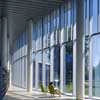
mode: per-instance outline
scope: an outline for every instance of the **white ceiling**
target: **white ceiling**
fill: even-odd
[[[16,34],[20,33],[24,31],[25,31],[25,26],[26,20],[30,19],[31,17],[34,21],[36,20],[41,16],[45,15],[52,11],[55,8],[59,7],[59,5],[60,5],[65,1],[63,0],[0,0],[0,10],[2,9],[2,11],[0,11],[0,15],[0,16],[4,15],[2,16],[8,16],[8,20],[9,24],[8,23],[9,31],[8,33],[12,33],[13,35],[12,34],[13,40],[16,36]]]

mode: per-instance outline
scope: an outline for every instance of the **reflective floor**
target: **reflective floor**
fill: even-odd
[[[62,95],[61,97],[54,95],[56,96],[51,96],[50,94],[46,93],[44,94],[35,90],[31,93],[27,93],[26,90],[15,87],[13,87],[12,90],[9,90],[6,95],[4,99],[5,100],[77,100],[75,98],[70,96],[66,96]],[[91,99],[84,99],[87,100],[93,100]]]

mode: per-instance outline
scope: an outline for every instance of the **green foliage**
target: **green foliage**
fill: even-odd
[[[71,81],[68,85],[67,83],[67,91],[68,93],[72,93],[73,89],[73,85]]]
[[[47,88],[42,85],[44,84],[40,84],[41,93],[42,92],[47,92]]]
[[[89,89],[88,82],[89,81],[85,82],[85,95],[89,95],[88,94],[89,90],[88,92]]]

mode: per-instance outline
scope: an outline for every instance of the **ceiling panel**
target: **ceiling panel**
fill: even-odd
[[[41,16],[48,14],[50,12],[55,8],[59,7],[59,5],[60,5],[65,1],[63,0],[0,0],[0,10],[3,10],[1,11],[0,12],[0,17],[3,13],[3,16],[7,16],[12,18],[11,19],[13,23],[13,25],[11,26],[13,30],[13,35],[14,37],[16,33],[17,34],[23,31],[24,29],[25,31],[25,21],[31,18],[34,20],[36,20]]]

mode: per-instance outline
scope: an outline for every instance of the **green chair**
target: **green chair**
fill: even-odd
[[[60,90],[56,89],[55,89],[53,85],[49,85],[48,87],[49,91],[50,94],[54,96],[54,94],[56,94],[60,96],[61,96],[61,94]]]
[[[55,92],[54,87],[53,85],[49,85],[48,88],[50,94],[54,96]]]

